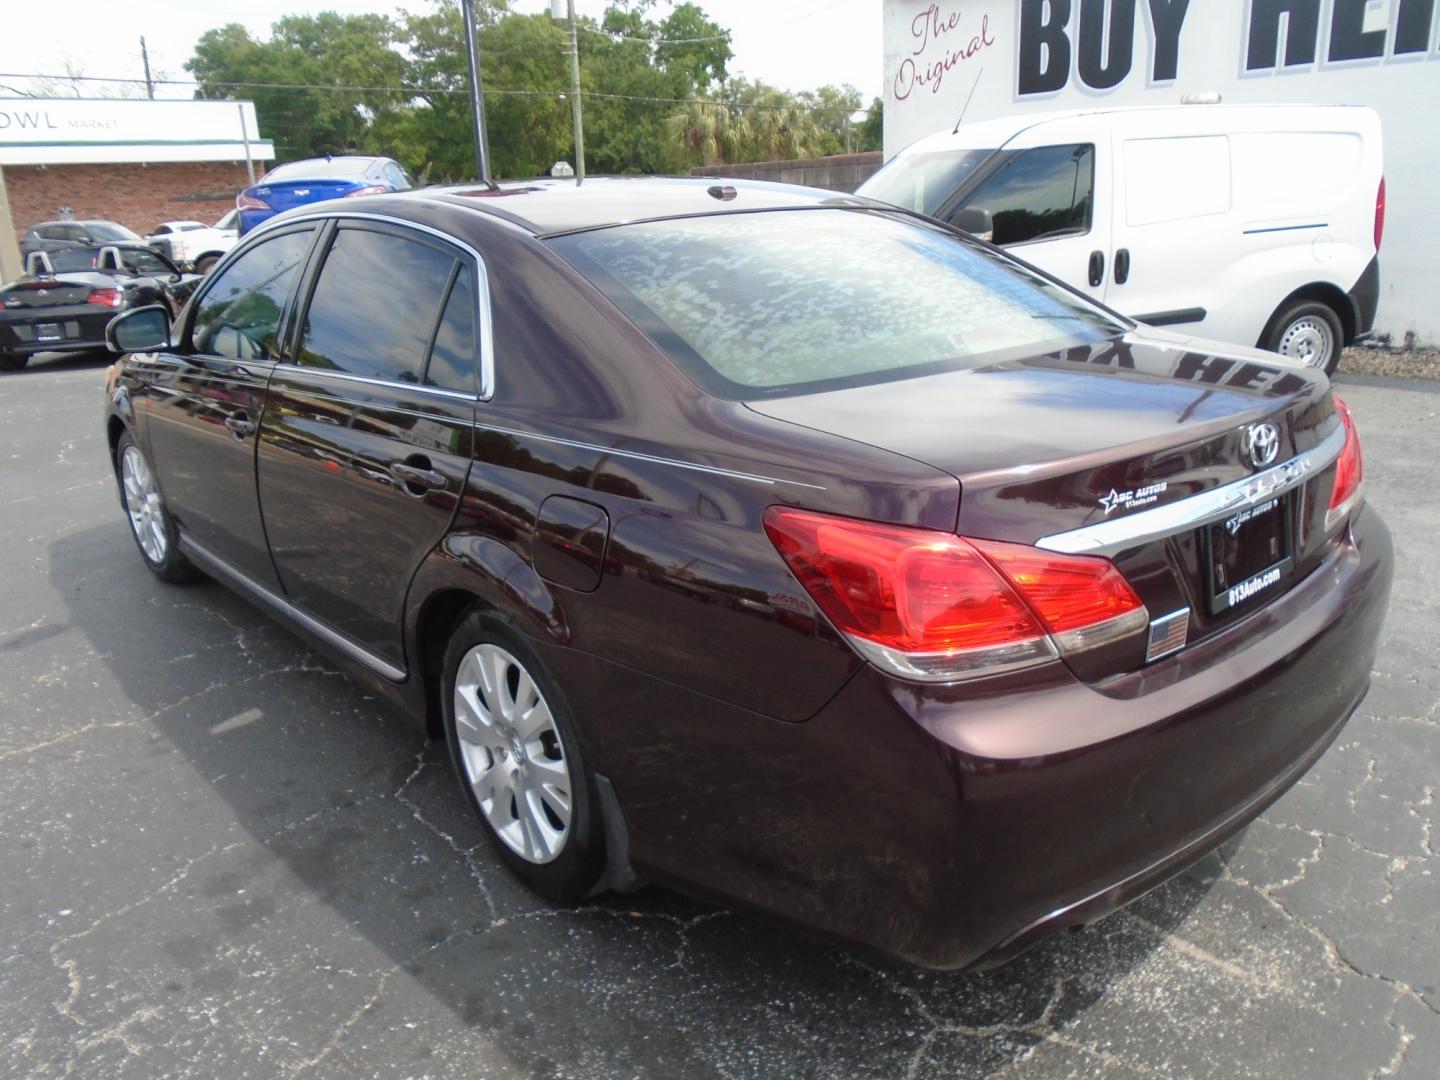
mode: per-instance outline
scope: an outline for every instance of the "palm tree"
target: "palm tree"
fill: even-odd
[[[698,154],[705,165],[734,162],[743,159],[745,150],[754,138],[749,122],[739,111],[719,102],[691,101],[666,120],[667,137],[674,148]]]

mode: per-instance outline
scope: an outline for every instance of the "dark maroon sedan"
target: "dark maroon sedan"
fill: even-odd
[[[274,612],[450,747],[464,791],[504,860],[538,891],[564,902],[649,879],[737,901],[928,967],[997,963],[1054,928],[1087,922],[1154,887],[1247,823],[1319,758],[1366,692],[1393,561],[1387,528],[1362,500],[1360,448],[1352,420],[1323,375],[1263,353],[1230,350],[1136,326],[995,249],[881,204],[788,186],[619,180],[419,192],[312,206],[258,228],[215,269],[172,330],[161,311],[127,313],[111,325],[112,344],[134,353],[111,370],[106,422],[125,507],[147,566],[169,582],[210,573]]]

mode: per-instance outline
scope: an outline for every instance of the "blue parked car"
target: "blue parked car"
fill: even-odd
[[[242,236],[275,214],[302,205],[338,198],[407,190],[415,187],[413,179],[405,169],[390,158],[361,156],[327,156],[290,162],[273,169],[257,184],[241,192],[237,199],[240,220],[239,231]]]

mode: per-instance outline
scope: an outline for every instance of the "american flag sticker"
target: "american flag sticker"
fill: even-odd
[[[1149,626],[1146,661],[1149,662],[1183,648],[1187,640],[1190,611],[1189,606],[1152,620]]]

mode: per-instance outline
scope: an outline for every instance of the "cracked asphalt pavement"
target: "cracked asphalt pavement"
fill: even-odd
[[[1370,697],[1318,767],[1234,842],[1142,901],[1083,931],[1053,938],[995,973],[940,975],[886,965],[738,911],[717,909],[656,888],[562,910],[537,899],[507,877],[460,798],[444,755],[247,602],[214,583],[168,587],[145,573],[117,504],[99,424],[103,360],[50,358],[0,381],[0,1074],[7,1077],[558,1076],[1440,1077],[1440,556],[1436,461],[1440,459],[1440,384],[1341,378],[1366,444],[1368,494],[1394,529],[1399,557],[1393,602]]]

